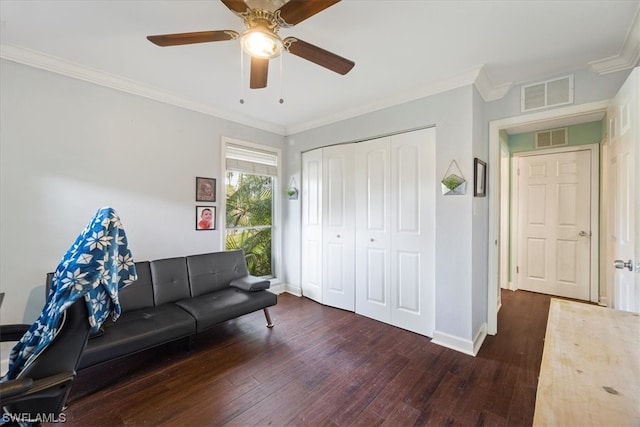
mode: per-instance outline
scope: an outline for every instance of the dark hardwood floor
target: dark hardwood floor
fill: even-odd
[[[64,426],[198,426],[211,425],[390,426],[432,425],[461,426],[528,426],[532,424],[550,297],[534,293],[503,291],[498,336],[488,336],[476,358],[431,343],[430,339],[348,312],[323,306],[307,299],[283,294],[271,312],[276,328],[266,329],[262,311],[223,324],[198,337],[191,352],[185,352],[184,343],[177,343],[81,371],[72,392]]]

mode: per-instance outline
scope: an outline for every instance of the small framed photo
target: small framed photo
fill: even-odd
[[[216,202],[216,179],[212,178],[196,177],[196,202]]]
[[[486,197],[486,186],[487,168],[486,163],[482,161],[475,157],[474,162],[474,196],[479,197]]]
[[[196,206],[196,211],[195,226],[196,230],[216,230],[216,206]]]

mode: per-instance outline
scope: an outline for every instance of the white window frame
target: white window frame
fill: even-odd
[[[281,149],[275,147],[263,145],[222,136],[221,141],[221,154],[222,188],[222,197],[219,198],[222,226],[223,232],[220,234],[222,250],[226,250],[226,185],[225,187],[227,169],[226,164],[226,157],[227,145],[230,144],[268,152],[275,154],[277,158],[278,168],[276,176],[273,185],[273,194],[272,233],[272,256],[273,272],[274,276],[271,280],[272,287],[283,283],[282,242],[282,230],[281,205],[283,201],[281,181],[282,169],[282,156]]]

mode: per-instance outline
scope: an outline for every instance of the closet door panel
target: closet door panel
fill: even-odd
[[[383,138],[356,145],[356,238],[356,312],[365,316],[390,323],[390,295],[389,210],[389,185],[390,181],[389,148],[389,138]]]
[[[394,281],[397,285],[396,289],[397,293],[395,301],[398,302],[394,310],[402,311],[419,316],[421,310],[420,303],[421,299],[420,254],[415,252],[402,251],[398,251],[396,261],[397,269],[395,270],[397,275]]]
[[[368,303],[377,304],[383,307],[388,305],[387,287],[388,283],[385,279],[387,275],[386,266],[388,264],[387,255],[387,251],[373,248],[367,250],[366,279],[366,295],[363,295]],[[381,316],[387,318],[389,316]]]
[[[391,136],[391,193],[394,197],[391,207],[391,275],[392,279],[391,324],[428,336],[432,335],[435,322],[435,194],[436,187],[435,168],[435,129],[431,128],[404,134]]]
[[[346,193],[348,184],[345,180],[346,171],[345,156],[333,152],[326,155],[326,163],[327,167],[326,182],[327,193],[326,204],[327,208],[326,213],[326,224],[328,228],[334,228],[343,229],[347,220],[345,217],[348,213],[345,208],[347,195]]]
[[[324,167],[323,182],[323,200],[324,204],[323,215],[323,303],[335,307],[347,310],[354,311],[355,307],[355,289],[354,285],[355,269],[354,265],[355,251],[355,235],[354,228],[355,224],[354,177],[354,147],[350,145],[343,145],[323,149],[323,163]]]
[[[421,184],[420,163],[420,147],[414,145],[398,144],[394,154],[397,170],[397,181],[395,185],[397,200],[396,206],[397,210],[395,230],[400,233],[406,233],[415,234],[420,232],[420,188]]]
[[[322,302],[322,257],[323,253],[322,234],[322,182],[323,176],[322,149],[302,153],[302,191],[301,195],[302,207],[302,228],[301,261],[302,265],[301,286],[303,295],[318,302]]]

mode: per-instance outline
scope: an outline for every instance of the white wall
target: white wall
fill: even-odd
[[[46,273],[55,269],[61,258],[98,208],[109,204],[120,214],[135,260],[146,260],[221,250],[221,220],[218,216],[218,231],[195,231],[195,176],[216,177],[218,198],[223,190],[220,155],[220,140],[222,135],[283,148],[284,137],[263,131],[8,61],[2,60],[0,66],[0,289],[6,293],[1,313],[3,323],[32,322],[41,311],[45,298],[43,285]]]

